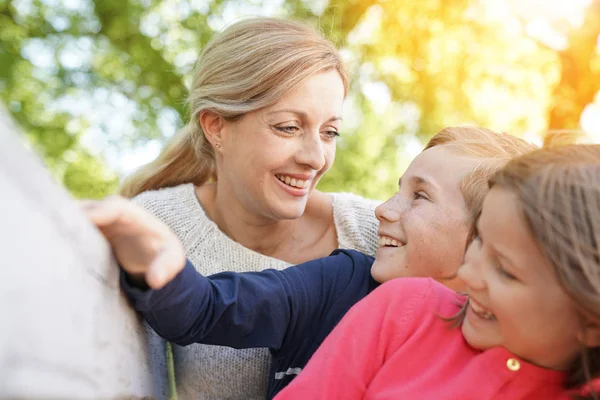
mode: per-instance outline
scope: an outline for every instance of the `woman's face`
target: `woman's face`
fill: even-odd
[[[284,96],[274,105],[247,114],[234,122],[225,122],[222,129],[221,161],[218,170],[219,182],[227,192],[232,194],[245,210],[254,215],[270,219],[292,219],[300,217],[304,212],[308,197],[322,176],[331,166],[335,158],[336,138],[340,129],[344,90],[342,79],[337,71],[333,70],[314,75],[297,88]]]
[[[477,160],[456,154],[445,146],[441,145],[425,150],[415,158],[399,181],[399,190],[395,195],[376,209],[376,215],[379,221],[379,246],[371,272],[374,279],[381,283],[399,277],[432,277],[453,288],[460,289],[460,281],[441,279],[453,276],[462,262],[467,238],[470,229],[469,215],[461,189],[462,178],[477,165]]]
[[[580,349],[579,333],[581,329],[581,321],[573,304],[552,273],[552,267],[529,230],[514,193],[499,187],[493,187],[484,202],[481,216],[478,222],[478,236],[469,247],[459,274],[466,286],[470,301],[462,327],[462,331],[466,340],[471,346],[480,349],[502,346],[514,354],[528,361],[548,368],[563,370],[570,364]]]

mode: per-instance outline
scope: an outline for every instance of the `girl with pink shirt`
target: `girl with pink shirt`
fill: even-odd
[[[590,383],[600,375],[600,145],[576,145],[536,151],[513,160],[493,178],[478,221],[476,238],[469,246],[458,275],[466,286],[466,296],[461,295],[428,278],[403,278],[385,283],[351,309],[328,337],[299,376],[277,396],[277,400],[302,399],[477,399],[600,399]]]

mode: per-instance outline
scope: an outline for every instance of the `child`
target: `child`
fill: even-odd
[[[389,281],[352,308],[319,349],[299,377],[277,396],[276,400],[299,399],[511,399],[544,399],[597,398],[595,392],[585,384],[600,375],[600,224],[600,145],[580,146],[572,146],[537,151],[514,160],[491,180],[491,187],[477,225],[478,237],[469,247],[458,273],[466,285],[467,297],[463,297],[430,279],[414,278]]]
[[[380,245],[375,260],[358,252],[339,250],[330,256],[281,271],[269,270],[258,273],[220,273],[207,278],[197,273],[190,263],[186,265],[180,245],[169,230],[131,204],[118,199],[98,204],[95,209],[88,209],[88,214],[108,237],[122,266],[130,276],[123,275],[123,287],[132,300],[134,305],[161,336],[179,345],[185,345],[196,342],[241,348],[269,347],[273,356],[268,395],[272,397],[293,379],[321,343],[351,306],[368,294],[381,282],[400,276],[432,276],[455,288],[463,287],[459,279],[452,279],[462,260],[469,233],[486,191],[488,177],[507,162],[511,156],[531,150],[533,146],[508,135],[500,135],[487,130],[468,128],[448,128],[434,137],[425,151],[416,158],[403,176],[398,193],[376,210],[380,225]],[[156,246],[173,251],[159,252],[158,259],[148,267],[149,262],[142,254],[156,252]],[[139,290],[133,280],[142,285],[146,283],[154,289],[167,285],[160,290]],[[162,260],[171,264],[158,268]]]

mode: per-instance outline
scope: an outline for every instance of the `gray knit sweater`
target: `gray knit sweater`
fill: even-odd
[[[286,262],[263,255],[246,248],[226,236],[206,214],[197,198],[192,184],[186,184],[175,187],[141,193],[133,200],[161,219],[176,233],[183,243],[187,256],[204,276],[224,271],[258,271],[269,268],[282,269],[290,265]],[[261,400],[265,398],[269,360],[268,349],[247,349],[239,350],[225,347],[194,344],[186,347],[173,346],[178,395],[182,399],[220,400],[225,399]],[[333,198],[333,215],[340,248],[354,249],[372,255],[376,252],[378,223],[373,212],[377,202],[346,193],[334,193]],[[164,342],[155,335],[149,339],[154,372],[166,371],[164,356]]]

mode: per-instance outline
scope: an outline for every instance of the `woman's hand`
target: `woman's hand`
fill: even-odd
[[[177,236],[171,231],[169,227],[157,218],[132,202],[119,196],[114,196],[101,200],[86,200],[80,202],[82,208],[85,213],[109,241],[117,259],[121,266],[137,284],[146,284],[153,289],[159,289],[172,280],[185,266],[186,260],[184,249]]]

